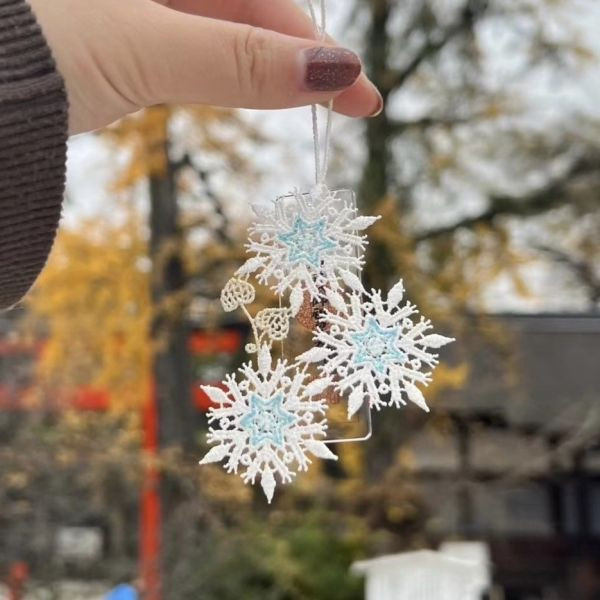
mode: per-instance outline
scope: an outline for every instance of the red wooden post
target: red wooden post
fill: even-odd
[[[9,590],[9,600],[23,600],[24,594],[24,589],[29,573],[28,567],[26,563],[22,561],[11,563],[8,582]]]
[[[143,448],[146,461],[140,504],[141,519],[140,524],[140,575],[142,583],[142,596],[144,600],[161,600],[160,532],[161,528],[161,506],[159,486],[160,474],[155,464],[158,452],[158,415],[154,383],[149,389],[149,398],[142,410],[143,440]]]

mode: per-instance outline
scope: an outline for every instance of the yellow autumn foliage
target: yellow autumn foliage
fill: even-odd
[[[33,320],[44,332],[44,348],[38,367],[39,380],[55,389],[67,391],[83,385],[109,391],[113,409],[123,410],[140,406],[147,394],[150,375],[151,355],[148,333],[152,309],[150,299],[146,241],[139,216],[131,210],[125,223],[113,224],[106,220],[80,222],[76,230],[64,229],[60,231],[50,260],[28,301]]]
[[[153,307],[150,288],[153,268],[149,254],[147,225],[128,197],[122,198],[139,183],[151,177],[165,178],[177,165],[169,154],[174,122],[184,122],[186,146],[194,150],[222,155],[224,161],[244,176],[252,177],[252,172],[236,149],[235,140],[224,139],[215,129],[231,126],[237,135],[258,140],[258,134],[236,117],[234,111],[204,107],[157,106],[128,117],[103,132],[104,140],[123,156],[122,165],[109,185],[116,195],[120,222],[105,217],[77,222],[76,228],[60,230],[48,264],[29,299],[30,322],[45,340],[43,353],[38,366],[38,383],[63,394],[85,386],[107,391],[110,395],[112,408],[120,411],[138,408],[148,398],[153,352],[150,320],[160,307]],[[213,268],[224,271],[222,263],[237,259],[242,243],[232,246],[216,242],[205,247],[200,262],[183,235],[177,251],[182,253],[189,274],[210,276]],[[177,240],[167,240],[156,259],[168,250]],[[178,178],[175,193],[184,192],[185,180]],[[189,231],[194,228],[186,223],[186,215],[182,213],[182,230]],[[176,302],[178,298],[165,298],[163,303]],[[182,302],[190,302],[187,293]]]
[[[169,164],[165,151],[174,137],[172,130],[174,122],[179,121],[181,129],[185,129],[185,133],[181,133],[177,136],[185,147],[223,157],[231,170],[250,178],[254,175],[253,170],[238,150],[238,142],[242,140],[260,143],[265,141],[255,128],[238,118],[234,110],[203,106],[173,106],[161,105],[146,109],[120,121],[103,132],[104,138],[115,145],[116,149],[126,150],[128,154],[126,165],[116,176],[111,186],[117,191],[128,189],[150,176],[162,177],[173,164]],[[222,129],[232,128],[235,134],[229,137],[222,134]]]

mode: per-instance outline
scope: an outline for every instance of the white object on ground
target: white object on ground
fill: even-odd
[[[431,550],[423,550],[414,552],[384,556],[371,560],[357,562],[353,564],[352,571],[366,576],[366,600],[480,600],[480,566],[476,563],[455,558]]]

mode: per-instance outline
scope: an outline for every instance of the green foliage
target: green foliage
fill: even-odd
[[[348,520],[336,513],[326,513],[313,509],[306,511],[276,513],[267,518],[252,517],[238,528],[218,532],[199,529],[194,543],[188,545],[193,555],[186,555],[187,569],[181,568],[171,578],[172,591],[182,600],[196,600],[200,591],[202,600],[310,600],[359,600],[362,596],[362,581],[349,573],[351,562],[364,556],[364,539],[355,535],[351,529],[345,529]]]

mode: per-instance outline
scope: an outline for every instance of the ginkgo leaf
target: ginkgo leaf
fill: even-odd
[[[220,296],[222,306],[225,312],[231,312],[237,309],[239,306],[248,304],[254,301],[256,293],[254,287],[245,280],[233,277],[224,286]]]
[[[316,440],[307,440],[305,444],[307,450],[317,457],[322,459],[333,460],[338,460],[337,455],[332,452],[327,446],[324,442]]]
[[[405,386],[406,392],[409,399],[410,400],[426,412],[430,410],[426,403],[425,399],[421,391],[414,385],[406,381]]]
[[[256,327],[264,332],[273,341],[281,341],[285,339],[289,332],[289,313],[288,309],[282,308],[267,308],[258,312],[255,317],[255,321]]]
[[[201,386],[201,388],[208,396],[213,403],[221,405],[222,404],[226,404],[231,402],[229,398],[223,389],[207,385]]]

